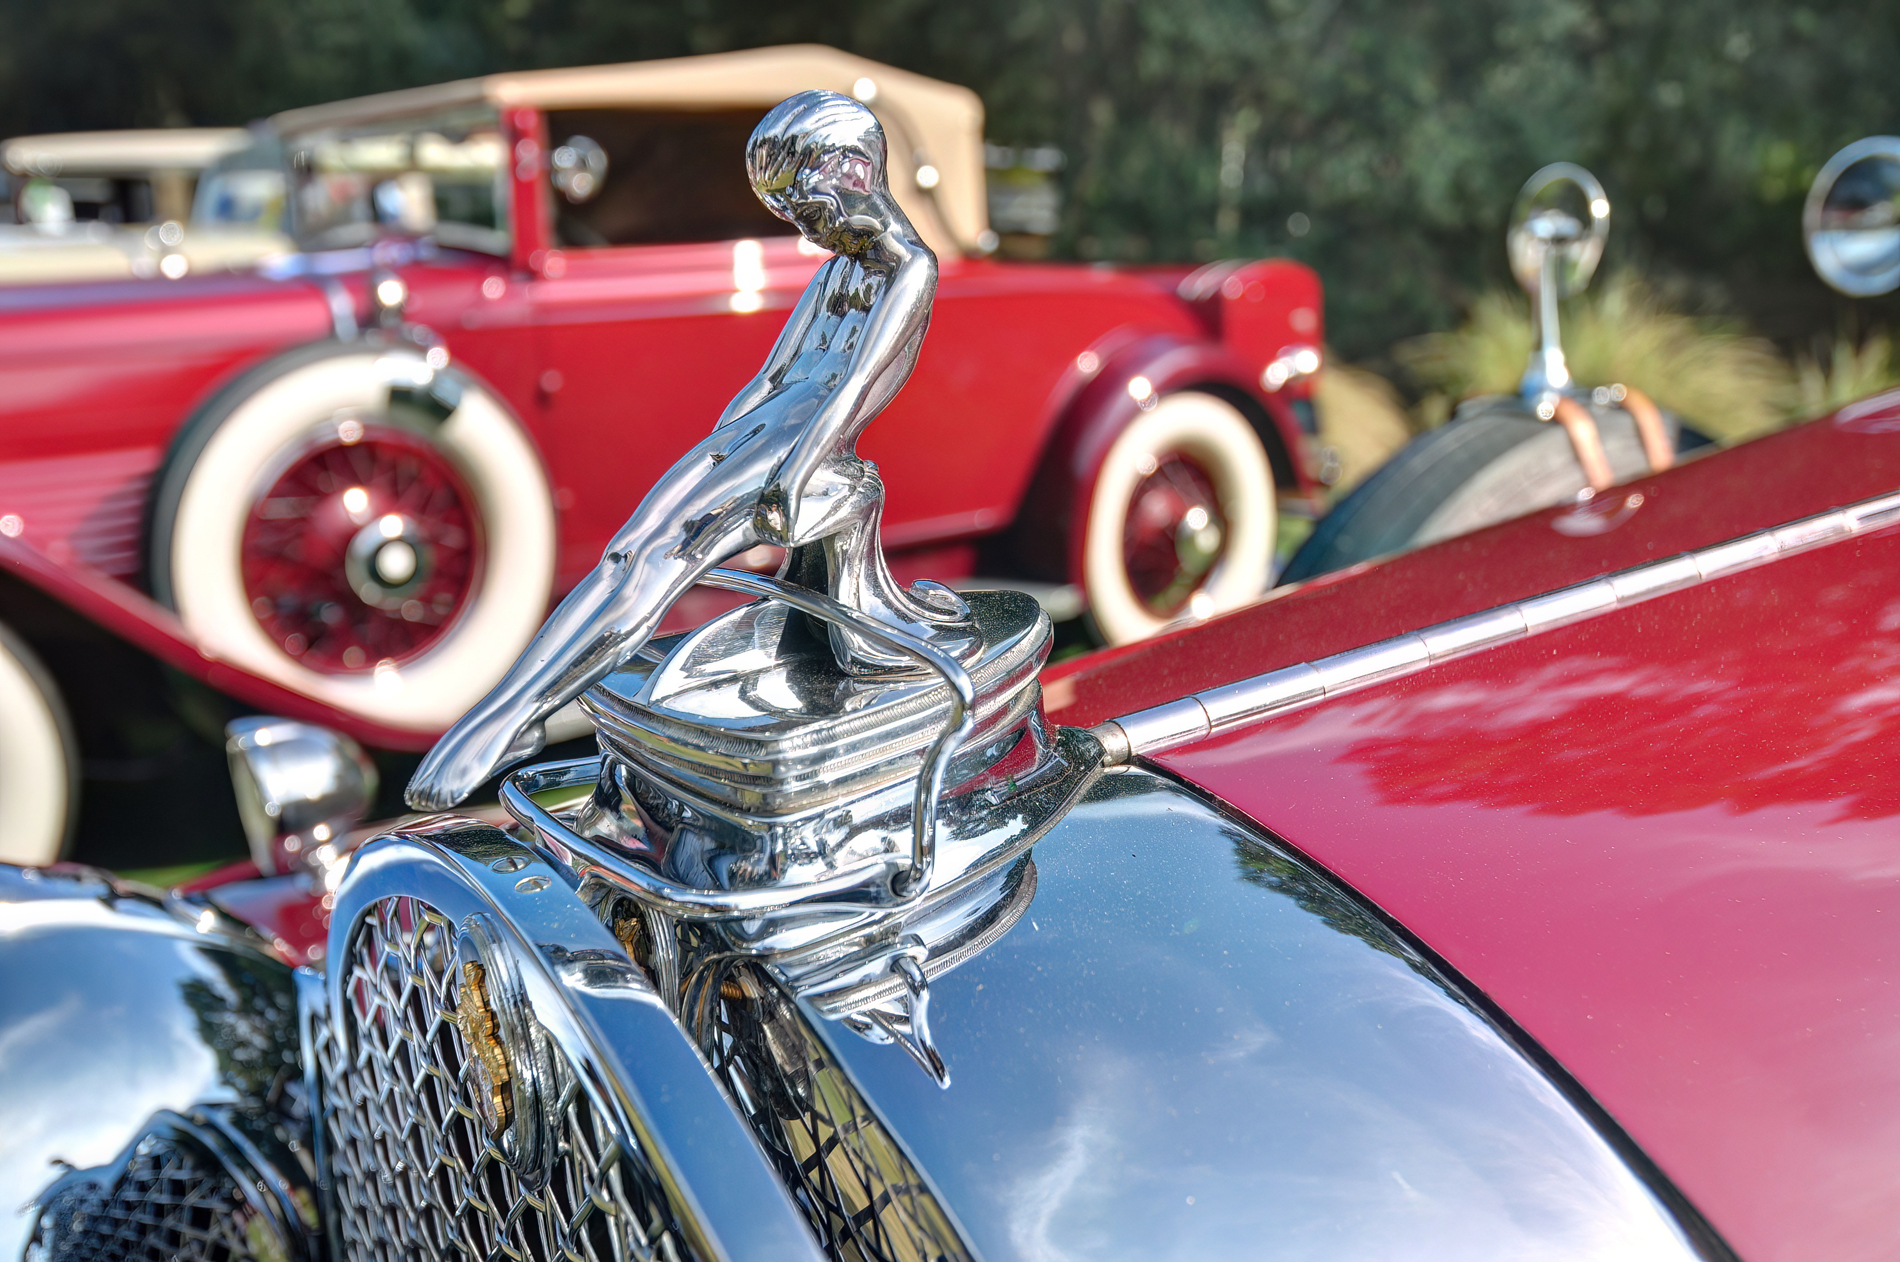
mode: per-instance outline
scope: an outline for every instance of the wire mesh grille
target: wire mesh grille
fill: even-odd
[[[702,1044],[829,1254],[842,1262],[935,1262],[973,1257],[918,1170],[795,1008],[775,987],[743,967],[727,974],[717,993],[709,1036]]]
[[[582,1262],[681,1257],[687,1253],[651,1166],[602,1101],[608,1098],[586,1068],[578,1067],[549,1042],[555,1088],[546,1118],[556,1130],[554,1162],[545,1186],[529,1186],[506,1161],[476,1113],[470,1050],[456,1024],[455,929],[438,910],[412,897],[380,900],[365,916],[346,958],[331,963],[343,972],[344,1013],[351,1032],[349,1055],[326,1022],[313,1021],[315,1049],[323,1080],[323,1110],[334,1213],[345,1253],[352,1259],[497,1258]]]
[[[289,1249],[273,1227],[252,1209],[223,1165],[183,1134],[155,1132],[142,1136],[120,1164],[67,1177],[48,1197],[25,1255],[27,1262],[245,1262],[255,1259],[283,1259]]]

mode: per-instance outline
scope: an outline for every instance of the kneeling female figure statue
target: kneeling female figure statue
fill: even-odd
[[[890,577],[877,536],[883,490],[874,467],[855,456],[855,439],[908,380],[926,331],[937,277],[937,261],[887,191],[883,132],[868,108],[837,93],[813,91],[783,101],[764,118],[748,142],[748,174],[763,203],[833,255],[810,282],[759,374],[731,401],[711,433],[662,476],[607,547],[596,569],[567,596],[498,685],[449,730],[423,761],[407,789],[407,802],[417,810],[446,810],[503,769],[543,748],[546,718],[625,662],[647,642],[672,604],[712,568],[760,543],[788,548],[787,574],[874,618],[961,654],[973,643],[965,608],[952,593],[931,583],[902,591]],[[908,669],[911,660],[835,628],[830,637],[841,667],[854,673]]]

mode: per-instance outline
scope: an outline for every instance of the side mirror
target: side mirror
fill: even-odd
[[[262,873],[272,874],[319,862],[315,852],[363,820],[373,802],[378,784],[377,769],[354,740],[321,727],[281,718],[262,716],[233,720],[227,727],[227,752],[240,812],[254,860]]]
[[[1574,163],[1555,163],[1538,170],[1522,188],[1514,208],[1505,244],[1514,276],[1532,298],[1536,343],[1520,386],[1521,397],[1535,406],[1555,406],[1551,397],[1568,393],[1573,384],[1561,347],[1557,301],[1585,290],[1600,260],[1609,229],[1610,205],[1601,184],[1591,173]]]
[[[574,135],[554,149],[550,157],[551,182],[571,204],[581,204],[598,195],[604,183],[609,164],[608,154],[600,144],[586,136]]]
[[[1842,293],[1856,297],[1880,296],[1900,286],[1900,137],[1876,136],[1856,141],[1836,153],[1820,170],[1811,187],[1803,211],[1803,237],[1812,264],[1823,280]]]

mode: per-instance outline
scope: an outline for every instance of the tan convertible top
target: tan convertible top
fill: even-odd
[[[199,171],[252,142],[252,136],[243,128],[168,128],[47,134],[15,137],[0,144],[0,166],[15,174],[72,175],[123,175],[162,170]]]
[[[857,96],[869,104],[885,127],[890,149],[890,183],[899,202],[935,250],[952,253],[973,247],[987,227],[982,103],[974,92],[820,45],[793,45],[710,55],[603,66],[505,73],[283,112],[272,120],[284,136],[350,127],[478,103],[558,109],[623,106],[677,109],[770,106],[799,91],[820,87]],[[916,173],[925,163],[936,168],[939,178],[934,189],[920,189]]]

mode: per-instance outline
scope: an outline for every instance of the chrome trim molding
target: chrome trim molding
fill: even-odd
[[[1237,727],[1307,707],[1347,692],[1422,671],[1436,664],[1530,635],[1575,623],[1808,550],[1838,542],[1900,521],[1900,491],[1765,530],[1350,650],[1251,677],[1110,720],[1089,729],[1105,748],[1110,767],[1188,744]]]

